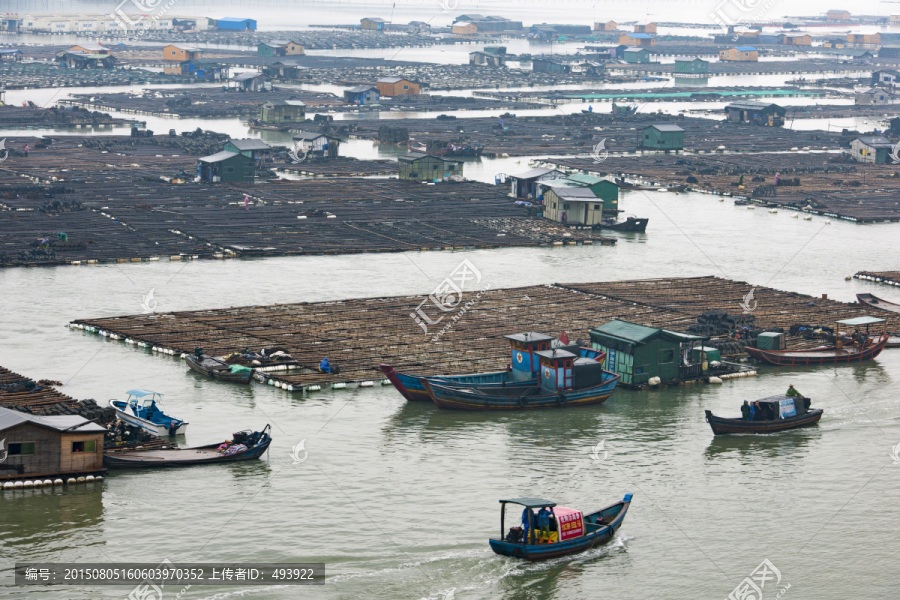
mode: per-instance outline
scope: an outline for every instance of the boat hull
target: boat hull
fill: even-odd
[[[213,464],[258,459],[266,452],[271,442],[270,437],[239,454],[225,455],[214,455],[219,444],[214,444],[195,448],[179,449],[155,450],[143,452],[137,451],[118,454],[114,453],[105,454],[103,460],[104,465],[109,468],[152,468],[189,466],[203,464]]]
[[[611,230],[625,232],[645,232],[649,221],[649,218],[630,218],[625,221],[623,221],[609,225],[601,225],[601,229]]]
[[[613,393],[619,380],[618,376],[607,371],[604,384],[580,390],[571,390],[556,394],[541,393],[533,387],[525,388],[520,395],[516,389],[505,389],[489,390],[464,388],[441,384],[427,380],[423,382],[437,408],[463,410],[523,410],[547,408],[557,408],[598,404],[605,402]]]
[[[745,421],[741,419],[716,417],[709,410],[705,411],[707,421],[711,427],[714,435],[747,433],[762,434],[771,433],[818,424],[823,414],[823,409],[812,409],[803,415],[782,419],[763,421]]]
[[[865,293],[856,294],[858,301],[862,304],[890,312],[900,314],[900,304],[894,303],[877,297],[871,294]]]
[[[426,378],[398,372],[388,365],[380,365],[381,369],[397,390],[409,401],[431,401],[431,397],[424,386],[423,381],[427,379],[438,382],[451,383],[456,386],[467,387],[495,386],[500,387],[531,387],[535,385],[537,380],[527,380],[512,382],[506,381],[509,375],[508,371],[501,371],[475,374]]]
[[[598,528],[577,539],[549,544],[536,544],[514,543],[496,539],[489,539],[490,548],[497,554],[533,561],[537,561],[584,552],[609,541],[621,526],[630,505],[630,501],[623,501],[584,517],[586,523],[602,513],[608,514],[612,513],[616,515],[606,526]]]
[[[118,418],[134,426],[144,430],[158,437],[166,436],[171,434],[169,428],[127,413],[116,408],[116,414]],[[174,435],[183,435],[186,431],[188,423],[182,422],[176,430]]]
[[[835,346],[830,346],[804,351],[770,351],[747,347],[746,350],[751,357],[766,363],[778,366],[795,366],[850,363],[873,359],[884,349],[888,341],[888,336],[881,336],[877,341],[867,346],[860,351],[837,350]]]
[[[205,366],[193,355],[188,355],[184,357],[190,369],[209,378],[230,383],[249,384],[252,379],[254,372],[252,371],[237,373],[232,373],[226,369],[219,369],[209,368]]]

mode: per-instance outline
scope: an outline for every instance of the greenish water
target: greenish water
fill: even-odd
[[[408,404],[390,386],[299,395],[263,386],[237,387],[206,380],[189,373],[181,361],[63,327],[70,319],[141,312],[142,297],[152,288],[161,311],[430,292],[465,256],[492,286],[710,274],[845,300],[864,289],[900,302],[899,290],[843,278],[857,270],[897,267],[900,225],[863,226],[734,207],[709,195],[631,193],[622,200],[623,210],[651,218],[648,234],[623,236],[615,247],[577,247],[292,258],[251,261],[131,264],[0,271],[0,365],[36,378],[59,379],[69,395],[106,401],[138,386],[164,391],[170,411],[191,422],[185,444],[196,445],[222,440],[236,430],[272,423],[274,442],[263,461],[166,471],[118,472],[90,487],[0,492],[0,598],[52,600],[126,598],[130,587],[11,587],[11,566],[16,561],[326,562],[329,580],[324,587],[193,587],[182,598],[222,599],[355,598],[567,600],[594,598],[724,598],[766,558],[781,571],[781,587],[764,589],[767,600],[788,583],[787,599],[893,598],[898,583],[896,523],[900,482],[891,449],[900,442],[898,378],[900,351],[890,350],[868,365],[776,370],[714,386],[690,386],[643,392],[619,391],[602,406],[512,414],[475,414],[439,411],[427,404]],[[636,496],[623,526],[612,543],[578,556],[531,565],[491,554],[486,542],[499,528],[499,498],[522,495],[548,496],[563,505],[593,511],[630,493]],[[740,401],[779,392],[791,382],[826,412],[818,427],[763,437],[713,438],[702,411],[737,415]],[[308,456],[295,463],[290,450],[303,440]]]

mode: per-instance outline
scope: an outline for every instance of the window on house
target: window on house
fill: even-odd
[[[230,173],[234,172],[234,167],[228,167],[224,170],[228,173]]]
[[[597,204],[594,205],[594,210],[599,210],[601,209],[601,205]]]
[[[660,351],[659,356],[659,363],[669,363],[673,362],[675,357],[675,353],[674,349],[665,349]]]
[[[95,441],[91,440],[92,441],[78,441],[72,442],[72,453],[79,453],[83,452],[88,453],[92,453],[96,451]]]
[[[22,442],[20,443],[10,443],[8,446],[8,455],[12,456],[17,455],[34,455],[36,448],[36,442]]]
[[[405,90],[409,90],[409,86],[408,85],[404,85],[403,88]]]

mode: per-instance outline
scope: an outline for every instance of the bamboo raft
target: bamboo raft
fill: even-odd
[[[587,339],[589,329],[612,319],[623,319],[646,325],[684,331],[697,322],[698,315],[708,309],[722,309],[736,315],[751,284],[709,276],[584,284],[565,284],[486,290],[450,330],[440,333],[451,317],[429,328],[427,335],[410,316],[427,296],[407,296],[196,311],[75,320],[70,326],[79,330],[129,342],[157,352],[172,354],[189,353],[196,345],[217,356],[247,347],[283,347],[303,366],[314,369],[323,356],[340,367],[340,374],[278,372],[262,374],[260,379],[290,391],[331,386],[338,389],[353,381],[369,386],[382,379],[377,365],[384,362],[405,371],[452,374],[501,370],[508,364],[507,344],[502,335],[517,331],[568,332],[571,339]],[[758,327],[764,328],[802,323],[826,323],[867,313],[865,307],[766,288],[756,287]],[[812,347],[819,342],[792,337],[787,341],[790,348]],[[465,292],[463,303],[476,298],[476,292]],[[896,318],[888,327],[900,325]]]

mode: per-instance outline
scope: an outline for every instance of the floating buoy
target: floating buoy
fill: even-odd
[[[17,481],[15,482],[14,483],[14,487],[17,488],[22,488],[24,485],[22,481]]]
[[[336,383],[332,384],[332,389],[345,389],[347,386],[347,384],[343,382],[339,382],[341,383]]]
[[[388,385],[392,385],[389,379],[382,379],[381,381],[381,385],[385,386]]]
[[[771,209],[767,212],[774,214],[778,212],[777,209],[773,209],[775,208]]]
[[[66,480],[66,484],[69,485],[73,485],[76,483],[76,479],[71,477]]]
[[[58,478],[53,481],[53,485],[61,485],[63,484],[63,480],[60,478]]]
[[[661,384],[661,378],[658,376],[653,376],[655,377],[651,377],[648,381],[649,386],[657,386]]]
[[[364,381],[359,384],[361,388],[362,387],[372,387],[374,386],[374,382],[372,381]]]
[[[311,391],[317,391],[321,390],[321,386],[319,385],[311,385],[306,387],[306,390]]]
[[[86,481],[86,479],[84,476],[80,476],[76,479],[77,483],[82,483]]]
[[[14,483],[12,482],[5,482],[3,485],[3,489],[10,489],[14,488]]]
[[[45,479],[44,481],[43,479],[43,485],[46,486],[51,486],[53,485],[53,481],[49,479]]]
[[[808,216],[804,216],[803,219],[808,221],[812,220],[812,216],[806,215]]]
[[[708,381],[712,384],[722,384],[723,380],[719,377],[715,376],[711,376]]]

